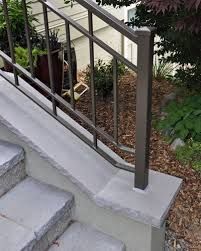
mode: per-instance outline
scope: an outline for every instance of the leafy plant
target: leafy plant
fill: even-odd
[[[39,34],[35,33],[34,36],[31,37],[32,41],[32,43],[34,46],[32,50],[32,54],[34,67],[38,66],[37,65],[37,61],[38,57],[43,55],[47,54],[46,46],[46,42],[45,37],[41,34]],[[29,58],[28,49],[21,46],[17,46],[16,48],[15,46],[15,52],[16,62],[22,66],[24,68],[28,69],[29,67]],[[50,47],[51,51],[53,51],[61,48],[61,44],[59,41],[58,35],[58,31],[56,30],[52,30],[54,31],[50,31],[49,39]]]
[[[55,29],[57,30],[53,29],[55,30],[50,30],[49,39],[50,47],[52,51],[56,50],[61,48],[61,43],[59,41],[59,35],[58,37],[59,30]]]
[[[66,4],[69,4],[70,2],[72,8],[74,0],[64,0],[65,5]]]
[[[189,141],[185,146],[179,147],[178,147],[176,151],[176,155],[177,159],[181,161],[182,163],[190,165],[196,170],[200,172],[201,174],[201,142],[199,142]]]
[[[11,25],[12,37],[15,47],[27,48],[27,44],[26,39],[24,17],[22,0],[7,0],[9,20]],[[28,19],[28,23],[30,31],[30,37],[33,48],[39,48],[44,51],[46,47],[46,41],[44,36],[36,31],[35,24],[39,21],[32,13],[32,1],[29,1],[26,3]],[[0,2],[0,50],[4,51],[5,53],[9,54],[9,45],[8,41],[6,24],[5,17],[3,9],[3,6]],[[55,50],[61,48],[61,44],[58,37],[58,30],[51,30],[49,35],[49,39],[50,45],[51,50]],[[26,64],[25,60],[22,64]],[[23,55],[22,49],[21,52]]]
[[[189,30],[194,32],[198,32],[201,31],[201,19],[199,15],[199,11],[201,10],[201,1],[199,0],[190,0],[186,1],[182,0],[147,0],[96,0],[97,3],[103,5],[112,5],[116,7],[128,6],[132,4],[137,3],[142,6],[144,6],[151,12],[157,16],[162,14],[164,16],[170,13],[174,18],[175,27],[178,31],[183,30]],[[66,0],[64,1],[70,2],[73,0]]]
[[[27,48],[19,47],[15,47],[15,52],[16,62],[22,66],[24,68],[29,68],[29,57],[28,50]],[[47,53],[46,50],[42,50],[37,48],[34,48],[32,51],[33,60],[34,66],[36,66],[38,57],[39,56],[45,55]]]
[[[99,59],[94,68],[94,78],[95,88],[98,95],[104,98],[105,98],[110,95],[113,89],[113,63],[112,59],[110,62],[104,62],[104,61]],[[124,64],[120,63],[118,63],[118,68],[117,73],[118,71],[118,77],[123,76],[121,75],[125,74],[126,69]],[[87,68],[85,80],[90,86],[91,76],[91,69],[89,65]]]
[[[28,68],[29,64],[29,62],[28,49],[25,49],[21,47],[17,47],[16,46],[15,51],[16,62],[24,68]]]
[[[11,26],[11,28],[13,39],[15,46],[19,46],[26,47],[26,41],[25,28],[23,10],[22,0],[7,0],[8,9],[8,13]],[[0,4],[0,49],[8,54],[9,54],[9,46],[7,34],[6,24],[5,17],[2,4]],[[35,18],[32,14],[32,12],[31,1],[27,1],[27,6],[28,22],[29,26],[31,35],[36,35],[36,29],[34,25],[34,22],[38,22],[37,18]]]
[[[158,127],[160,129],[171,137],[174,138],[178,138],[178,137],[184,140],[192,139],[196,141],[201,141],[201,96],[189,96],[178,102],[174,101],[168,105],[165,111],[168,113],[167,117],[159,122]]]
[[[166,60],[155,60],[153,67],[153,78],[159,81],[163,80],[166,79],[164,80],[169,80],[173,79],[173,73],[175,69],[174,65],[165,61]]]
[[[175,75],[175,79],[178,81],[175,83],[181,87],[185,87],[187,91],[196,92],[200,93],[201,89],[201,63],[193,66],[190,66],[182,67],[179,69],[178,69],[176,74]]]
[[[40,33],[36,33],[31,35],[31,39],[33,48],[40,48],[42,50],[46,50],[46,40],[45,35],[44,35]],[[61,43],[59,41],[59,34],[58,36],[59,30],[55,29],[49,31],[49,38],[50,50],[53,51],[54,51],[61,48]]]

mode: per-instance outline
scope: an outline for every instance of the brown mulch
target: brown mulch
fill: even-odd
[[[172,233],[175,237],[171,245],[175,248],[171,250],[184,250],[201,251],[201,175],[190,167],[182,165],[176,159],[167,142],[165,142],[159,132],[153,129],[152,131],[150,164],[152,169],[182,178],[183,182],[182,188],[175,202],[170,211],[169,216],[167,221],[168,225],[168,232]],[[119,82],[119,133],[120,143],[124,144],[127,146],[134,146],[135,142],[135,107],[136,79],[134,75],[128,72]],[[111,135],[113,135],[113,101],[111,97],[104,100],[97,97],[97,122],[99,126]],[[153,106],[152,110],[153,116],[160,117],[160,107],[163,96],[172,92],[174,88],[171,84],[165,81],[154,81],[153,86]],[[89,118],[91,118],[91,112],[90,101],[91,99],[89,91],[76,103],[76,108]],[[117,149],[109,143],[104,141],[108,145],[128,162],[134,163],[134,157]],[[185,242],[185,248],[177,249],[178,246],[182,246],[178,243],[182,243]]]

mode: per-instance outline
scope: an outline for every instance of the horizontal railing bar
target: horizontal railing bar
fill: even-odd
[[[67,21],[76,29],[91,40],[103,49],[113,56],[118,60],[119,60],[123,63],[128,67],[137,73],[138,69],[137,70],[137,66],[132,63],[119,53],[113,49],[101,40],[95,36],[90,35],[90,33],[83,27],[78,23],[54,6],[51,2],[43,0],[37,0],[40,2],[43,4],[44,4],[56,14],[66,21]]]
[[[117,162],[116,160],[106,153],[100,148],[98,146],[97,150],[94,148],[97,152],[111,163],[111,164],[119,169],[127,171],[133,173],[135,173],[135,166],[128,163],[128,165],[125,161],[125,164]]]
[[[18,70],[19,71],[30,80],[33,82],[40,88],[44,91],[52,98],[53,98],[61,104],[66,108],[73,114],[86,123],[92,129],[98,133],[115,146],[119,148],[121,150],[134,154],[135,152],[135,150],[122,145],[117,144],[113,138],[98,126],[95,127],[90,119],[89,119],[84,115],[76,109],[74,110],[68,102],[67,102],[57,94],[53,94],[50,89],[45,85],[38,79],[36,78],[32,78],[31,74],[26,70],[18,64],[16,63],[17,64],[13,64],[14,68]],[[0,56],[12,65],[12,59],[0,50]]]
[[[117,143],[117,147],[121,150],[128,153],[133,154],[135,154],[135,149],[130,147],[124,146],[126,145],[118,144]]]
[[[84,7],[89,10],[95,15],[105,22],[110,26],[121,33],[121,34],[125,36],[131,40],[136,43],[138,43],[138,37],[131,28],[126,25],[118,19],[102,8],[92,1],[90,0],[76,0],[76,2],[77,2]]]
[[[121,163],[116,163],[115,167],[116,167],[123,170],[133,173],[135,173],[135,165],[127,164],[128,165]]]
[[[23,87],[24,86],[16,86],[14,82],[1,70],[0,71],[0,76],[1,76],[21,92],[44,110],[58,121],[64,126],[77,136],[83,141],[97,152],[103,157],[108,160],[111,164],[119,168],[133,173],[135,172],[135,169],[131,167],[132,166],[128,164],[116,163],[118,162],[99,147],[95,148],[94,147],[93,142],[88,138],[81,133],[76,129],[73,127],[65,120],[57,114],[57,116],[53,113],[52,109],[51,109],[37,98]]]

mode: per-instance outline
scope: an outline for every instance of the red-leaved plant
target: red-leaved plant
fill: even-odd
[[[157,34],[161,39],[156,43],[158,47],[157,54],[167,62],[174,63],[180,66],[175,76],[176,78],[176,82],[181,84],[181,85],[191,89],[201,91],[201,17],[201,0],[96,0],[98,4],[105,5],[112,5],[115,7],[120,7],[127,6],[137,3],[135,19],[127,21],[127,25],[139,27],[144,26],[153,26],[157,28]]]
[[[145,5],[157,14],[163,13],[165,15],[170,12],[175,13],[179,12],[182,10],[186,13],[184,17],[183,15],[180,20],[177,20],[176,25],[175,27],[180,30],[190,30],[191,32],[195,32],[197,33],[201,31],[201,0],[96,0],[98,4],[105,5],[110,5],[122,7],[123,6],[128,6],[134,3],[139,3]]]

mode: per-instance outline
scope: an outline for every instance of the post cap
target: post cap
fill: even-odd
[[[155,33],[156,29],[155,27],[151,27],[146,26],[139,28],[135,30],[136,35],[141,36],[149,36]]]

